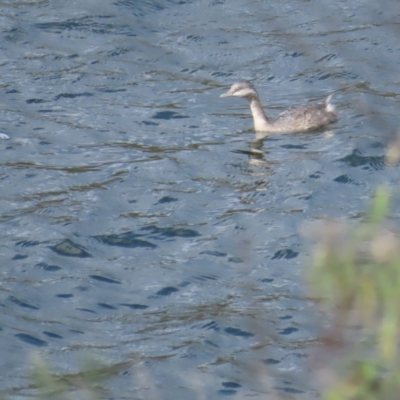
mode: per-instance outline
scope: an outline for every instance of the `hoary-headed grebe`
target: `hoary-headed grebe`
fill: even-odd
[[[227,93],[221,95],[220,97],[225,97],[232,96],[245,98],[249,101],[256,132],[262,132],[264,137],[272,133],[297,132],[305,131],[315,129],[329,124],[336,121],[337,117],[334,105],[330,103],[331,95],[326,98],[324,102],[307,105],[302,105],[293,107],[281,113],[274,119],[270,120],[264,112],[257,92],[252,83],[248,82],[241,82],[233,84]]]

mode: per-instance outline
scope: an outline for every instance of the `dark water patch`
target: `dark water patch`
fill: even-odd
[[[33,247],[38,245],[42,243],[41,242],[35,241],[27,241],[25,240],[16,242],[17,247],[18,246],[27,247]]]
[[[74,295],[72,294],[56,294],[56,297],[62,298],[66,299],[74,297]]]
[[[320,81],[322,81],[331,78],[331,74],[329,73],[322,72],[314,76],[310,77],[310,79],[306,79],[306,81],[311,82],[315,82],[315,80]]]
[[[162,112],[158,112],[151,117],[151,118],[156,119],[170,120],[173,119],[180,119],[189,118],[189,116],[187,116],[181,115],[175,112],[169,111],[160,111]]]
[[[125,232],[121,234],[115,234],[94,236],[94,238],[102,243],[112,246],[115,246],[127,248],[135,248],[139,247],[146,248],[151,248],[153,249],[157,247],[157,245],[147,241],[137,238],[143,236],[135,234],[131,231],[129,232]]]
[[[143,310],[148,308],[149,306],[141,304],[129,303],[120,303],[121,306],[127,307],[131,309],[138,310]]]
[[[39,307],[34,306],[26,302],[19,299],[14,296],[10,296],[9,295],[8,300],[17,305],[21,307],[26,308],[33,310],[39,310]]]
[[[315,173],[311,174],[310,173],[309,178],[314,179],[318,179],[323,175],[319,172],[317,172]]]
[[[56,334],[52,332],[47,331],[43,331],[43,334],[51,338],[58,339],[63,339],[63,336]]]
[[[332,73],[328,73],[324,72],[320,72],[316,74],[314,74],[306,78],[305,81],[309,83],[314,83],[318,81],[323,81],[327,79],[333,80],[336,78],[344,79],[349,80],[358,80],[360,79],[359,75],[356,74],[348,71],[341,71]],[[291,81],[303,80],[305,78],[302,76],[297,76],[293,78],[292,77]]]
[[[148,126],[159,126],[160,124],[155,122],[149,121],[141,121],[141,124]]]
[[[170,295],[179,291],[180,290],[176,288],[171,286],[168,286],[156,292],[156,295],[159,296],[165,297]]]
[[[244,260],[238,257],[229,257],[228,260],[228,262],[235,263],[243,263],[244,261]]]
[[[183,69],[179,72],[193,74],[199,71],[199,69],[191,69],[185,68]]]
[[[341,78],[349,80],[360,80],[360,75],[356,74],[352,72],[346,71],[341,71],[339,72],[333,73],[332,76],[334,78]]]
[[[270,283],[274,281],[274,279],[270,278],[265,278],[261,279],[261,282],[266,283]]]
[[[27,99],[26,102],[28,104],[39,104],[47,102],[46,100],[42,99],[34,98],[30,98],[32,99]]]
[[[233,73],[224,72],[218,71],[214,72],[211,75],[215,77],[229,77],[233,75]]]
[[[53,59],[56,60],[61,60],[65,58],[70,59],[72,59],[79,58],[79,54],[75,53],[71,54],[65,55],[55,55]],[[59,78],[61,77],[61,74],[57,74],[56,77]]]
[[[74,329],[70,329],[68,330],[72,333],[80,334],[84,334],[85,332],[78,330]]]
[[[337,57],[337,55],[335,54],[328,54],[315,61],[315,63],[319,63],[323,61],[329,61],[333,59],[336,59]]]
[[[136,36],[136,34],[131,26],[122,24],[114,25],[110,23],[99,23],[91,16],[84,16],[80,18],[69,19],[64,21],[59,21],[40,23],[33,24],[35,27],[42,30],[55,33],[62,33],[66,31],[77,31],[90,32],[103,35],[110,34],[117,34],[125,36]],[[97,17],[98,19],[102,17]]]
[[[82,93],[62,93],[54,97],[55,102],[56,101],[62,98],[71,98],[71,99],[79,97],[90,97],[94,95],[92,93],[84,92]]]
[[[376,141],[370,144],[371,148],[376,149],[386,149],[386,144],[383,143],[378,141]]]
[[[350,119],[364,119],[366,115],[367,114],[359,113],[361,114],[356,114],[351,116]]]
[[[16,337],[25,342],[29,344],[31,344],[38,347],[44,347],[48,345],[47,342],[46,342],[31,335],[22,333],[17,333],[19,334],[15,334],[15,338]]]
[[[67,239],[54,246],[52,246],[49,248],[58,254],[63,256],[72,257],[85,258],[92,257],[92,255],[85,250],[84,247],[77,244],[73,242],[69,239]]]
[[[39,145],[43,146],[48,145],[52,144],[50,143],[52,142],[45,141],[43,140],[39,142]]]
[[[124,88],[114,89],[106,87],[102,88],[98,88],[97,90],[100,92],[107,93],[112,93],[125,92],[128,90]]]
[[[358,183],[357,183],[347,175],[344,174],[339,176],[332,180],[335,182],[345,184],[349,184],[358,185]]]
[[[226,257],[227,255],[227,253],[223,253],[218,251],[203,251],[201,252],[200,253],[200,254],[204,254],[213,256],[218,257]]]
[[[185,228],[171,227],[167,227],[161,228],[154,225],[151,225],[140,228],[140,230],[147,232],[155,238],[163,237],[168,238],[178,237],[189,238],[197,237],[201,236],[199,233],[192,229]]]
[[[271,358],[270,358],[263,360],[263,363],[267,365],[275,365],[280,363],[281,361]]]
[[[279,317],[279,319],[284,320],[288,320],[293,318],[293,317],[289,315],[284,315],[286,316]]]
[[[19,91],[15,89],[12,89],[4,92],[7,94],[11,94],[20,93]]]
[[[282,249],[275,252],[271,259],[273,260],[278,259],[283,259],[281,258],[288,259],[292,259],[297,257],[299,253],[290,249]]]
[[[194,276],[194,279],[199,281],[203,281],[214,280],[214,281],[218,279],[216,276],[206,275],[197,275],[199,276]]]
[[[355,149],[351,154],[343,158],[337,160],[346,164],[351,167],[362,167],[362,169],[368,170],[372,169],[373,170],[380,170],[385,169],[385,156],[364,156],[361,151]]]
[[[37,268],[38,268],[42,269],[46,271],[52,272],[57,271],[61,269],[62,268],[56,265],[50,265],[46,263],[39,263],[34,266]]]
[[[94,310],[89,309],[85,308],[76,308],[76,310],[88,313],[97,314]]]
[[[28,256],[29,255],[17,254],[11,259],[14,260],[19,260],[26,259]]]
[[[239,337],[248,338],[253,336],[255,335],[249,332],[245,331],[244,331],[238,328],[229,327],[224,329],[224,332],[230,335]]]
[[[186,38],[189,41],[197,42],[202,41],[206,38],[204,36],[196,35],[187,35]]]
[[[237,389],[242,387],[241,385],[235,382],[227,381],[229,382],[222,382],[222,386],[226,388],[233,389]]]
[[[125,54],[129,52],[130,51],[126,48],[117,48],[107,52],[108,55],[112,57],[113,57]]]
[[[220,330],[218,325],[214,320],[205,324],[200,328],[208,330],[218,331]]]
[[[289,335],[291,334],[299,331],[299,329],[293,327],[289,327],[284,329],[278,332],[282,335]]]
[[[274,389],[276,390],[283,391],[287,393],[296,394],[301,394],[305,393],[304,391],[292,388],[283,388],[275,387]]]
[[[117,284],[121,284],[121,282],[115,279],[114,279],[99,275],[89,275],[89,277],[93,279],[104,283]]]
[[[211,2],[210,5],[210,6],[214,6],[221,5],[225,4],[225,0],[215,0]],[[228,43],[227,41],[226,43]]]
[[[286,149],[307,149],[307,146],[303,145],[296,145],[289,144],[285,145],[281,145],[280,147]]]
[[[184,281],[182,282],[178,285],[178,287],[183,288],[188,286],[192,283],[188,281]]]
[[[108,304],[104,303],[97,303],[98,306],[103,308],[106,309],[112,310],[116,310],[117,308]]]
[[[299,57],[304,56],[304,53],[298,52],[293,52],[291,53],[286,53],[282,56],[285,57],[297,58]]]
[[[165,196],[161,198],[157,203],[158,204],[162,204],[167,203],[176,202],[179,200],[176,198],[168,196]]]

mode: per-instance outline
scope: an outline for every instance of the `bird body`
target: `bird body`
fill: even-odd
[[[219,97],[225,97],[232,96],[246,98],[249,102],[254,122],[255,132],[261,132],[265,136],[274,133],[298,132],[312,130],[329,124],[333,122],[337,121],[337,117],[334,105],[330,102],[332,95],[328,96],[324,102],[305,105],[301,105],[290,108],[280,114],[274,119],[269,119],[266,115],[263,109],[257,92],[253,85],[249,82],[242,82],[233,84],[228,92]]]

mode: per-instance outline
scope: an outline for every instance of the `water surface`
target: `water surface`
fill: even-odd
[[[61,374],[77,373],[86,354],[96,355],[116,370],[112,378],[103,384],[113,398],[179,398],[262,397],[275,392],[282,398],[318,398],[318,387],[311,377],[309,357],[318,340],[315,314],[303,280],[309,248],[298,232],[303,223],[326,217],[360,220],[378,183],[387,182],[394,187],[394,213],[400,205],[396,190],[399,168],[385,165],[386,146],[398,128],[399,54],[397,17],[398,3],[305,1],[269,2],[228,0],[171,1],[0,1],[1,35],[0,58],[1,77],[0,130],[12,138],[1,142],[1,200],[0,207],[2,264],[0,289],[1,384],[6,396],[24,398],[30,395],[30,355],[36,350]],[[319,100],[332,92],[341,120],[327,132],[275,136],[256,143],[248,106],[244,100],[218,98],[234,81],[252,79],[269,114],[274,115],[295,104]]]

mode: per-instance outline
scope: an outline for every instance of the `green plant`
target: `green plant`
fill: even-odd
[[[400,367],[398,349],[398,342],[400,335],[400,249],[398,236],[389,226],[386,218],[389,205],[389,195],[386,187],[381,187],[376,192],[372,206],[363,222],[356,227],[352,227],[345,223],[325,222],[317,228],[319,238],[313,253],[313,263],[308,278],[313,295],[318,298],[330,317],[330,327],[326,330],[323,342],[331,350],[345,350],[344,367],[322,397],[328,400],[361,399],[398,399],[400,395]]]

